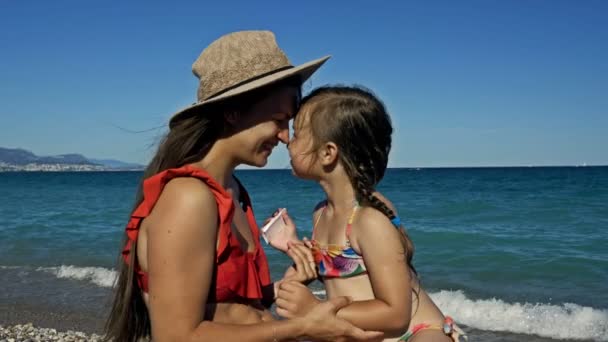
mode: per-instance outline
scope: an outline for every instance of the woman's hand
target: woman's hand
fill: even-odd
[[[280,228],[267,235],[268,243],[273,247],[287,254],[288,246],[288,242],[299,242],[296,230],[296,226],[288,214],[286,209],[282,212],[282,217],[278,219],[283,221],[275,224],[281,224]],[[264,226],[274,217],[280,213],[280,209],[273,214],[273,216],[264,221]]]
[[[337,311],[350,304],[352,300],[347,297],[337,297],[317,304],[304,316],[293,319],[303,325],[308,333],[307,334],[310,338],[316,341],[381,341],[384,333],[376,331],[365,331],[353,325],[347,321],[336,317]]]
[[[307,315],[313,308],[321,302],[310,290],[308,287],[298,282],[287,281],[280,284],[276,301],[277,308],[276,312],[282,317],[290,319]]]

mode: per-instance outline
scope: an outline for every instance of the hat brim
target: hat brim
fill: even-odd
[[[289,69],[283,70],[261,78],[253,80],[210,99],[196,103],[179,111],[172,116],[169,123],[170,127],[177,121],[182,118],[206,105],[219,102],[233,97],[285,79],[294,76],[299,75],[302,83],[309,79],[315,71],[325,63],[331,56],[328,55]]]

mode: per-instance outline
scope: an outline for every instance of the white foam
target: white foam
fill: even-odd
[[[59,278],[67,278],[81,280],[87,280],[101,287],[113,287],[115,283],[117,275],[116,271],[112,269],[108,269],[100,267],[79,267],[62,265],[58,267],[50,267],[38,268],[39,271],[44,271],[52,273]]]
[[[433,300],[445,314],[453,317],[458,323],[482,330],[517,333],[562,339],[583,339],[599,341],[608,341],[608,310],[601,310],[570,303],[559,305],[520,303],[508,303],[498,299],[484,299],[474,300],[467,298],[463,291],[441,291],[429,294]],[[324,297],[326,294],[325,290],[312,290],[313,294]]]
[[[608,310],[601,310],[570,303],[559,305],[520,303],[507,303],[499,299],[470,300],[462,291],[441,291],[430,295],[431,297],[444,313],[450,315],[458,322],[478,329],[494,331],[501,331],[536,335],[553,338],[564,339],[591,339],[597,341],[608,341]]]
[[[483,330],[517,333],[569,340],[583,339],[599,341],[608,341],[608,310],[592,308],[570,303],[560,305],[523,303],[509,303],[499,299],[471,299],[466,296],[463,291],[443,291],[429,294],[444,313],[453,317],[457,322],[470,327]],[[59,278],[66,278],[89,281],[99,286],[106,287],[113,287],[117,274],[115,270],[98,267],[80,267],[63,265],[58,267],[39,268],[36,270],[50,272]],[[318,296],[326,297],[325,290],[314,288],[313,293]],[[8,268],[11,266],[0,266],[0,268]]]
[[[21,267],[18,266],[4,266],[0,265],[0,269],[17,269]]]

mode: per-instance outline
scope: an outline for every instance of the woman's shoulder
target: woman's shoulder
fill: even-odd
[[[180,177],[169,180],[165,186],[155,206],[164,211],[172,211],[184,213],[217,212],[217,208],[214,195],[209,186],[200,180],[192,177]]]
[[[204,198],[213,197],[213,193],[208,185],[204,182],[197,178],[191,177],[177,177],[179,178],[174,178],[168,181],[163,192],[172,194],[173,196],[177,196],[181,198],[186,198],[199,199],[202,197]]]

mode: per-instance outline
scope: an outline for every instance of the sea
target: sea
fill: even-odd
[[[394,203],[415,245],[414,263],[424,287],[441,309],[452,317],[468,331],[470,341],[608,341],[608,167],[510,167],[506,168],[413,168],[389,169],[378,189]],[[101,318],[107,313],[125,226],[134,202],[136,189],[142,177],[142,172],[0,172],[0,310],[11,310],[1,317],[19,317],[20,311],[44,315],[60,312],[83,317],[94,313]],[[324,196],[317,183],[296,179],[289,170],[237,170],[236,174],[249,191],[258,223],[262,222],[279,207],[286,207],[296,223],[301,236],[311,236],[311,210]],[[265,246],[273,278],[277,280],[290,262],[287,257]],[[320,296],[324,295],[322,284],[313,283],[313,290]]]

